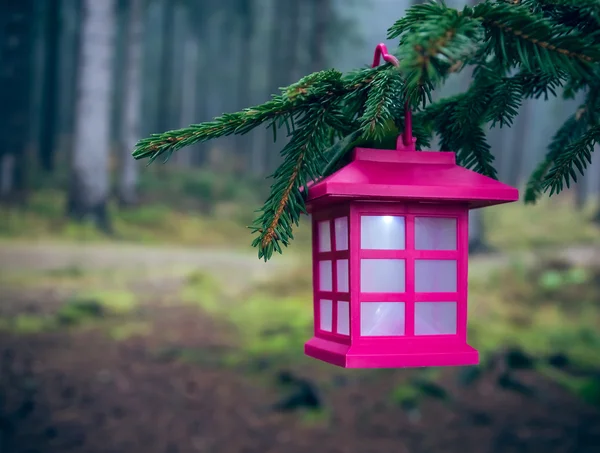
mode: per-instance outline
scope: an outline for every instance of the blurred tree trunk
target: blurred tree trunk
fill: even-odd
[[[240,44],[240,56],[238,60],[237,82],[238,84],[238,98],[239,108],[245,108],[250,106],[253,101],[252,90],[254,86],[252,63],[256,64],[253,55],[253,46],[255,30],[255,14],[256,6],[252,0],[238,0],[237,5],[237,13],[240,26],[240,32],[239,36]],[[249,140],[247,136],[238,136],[236,143],[236,149],[244,153],[249,152],[245,158],[243,155],[243,160],[248,163],[251,175],[258,176],[265,174],[265,152],[264,148],[254,140]]]
[[[196,32],[191,25],[194,23],[194,5],[189,5],[190,11],[188,9],[185,26],[185,34],[183,46],[183,76],[180,90],[181,102],[180,123],[182,128],[198,122],[196,115],[198,92],[200,88],[197,84],[198,76],[198,72],[205,70],[199,66],[200,49]],[[193,164],[193,157],[197,149],[191,149],[187,151],[176,153],[178,163],[187,168]]]
[[[213,115],[209,100],[211,91],[214,89],[214,78],[207,69],[211,67],[212,63],[211,56],[211,39],[212,41],[210,23],[218,8],[218,0],[203,0],[202,2],[194,3],[191,15],[192,19],[192,29],[196,31],[196,39],[198,43],[198,51],[196,89],[196,98],[195,123],[209,121]],[[190,151],[193,155],[192,162],[197,166],[202,167],[208,162],[210,145],[207,143],[201,143],[194,146]]]
[[[56,134],[58,126],[58,100],[60,96],[60,87],[58,81],[60,62],[59,44],[61,17],[61,5],[60,0],[48,0],[45,21],[44,44],[42,90],[39,123],[39,155],[41,167],[47,171],[52,171],[54,167],[54,153],[56,146]]]
[[[118,186],[118,197],[120,204],[126,206],[136,204],[138,199],[137,190],[139,163],[132,158],[131,154],[141,134],[140,120],[141,110],[141,81],[143,33],[144,14],[143,7],[144,0],[130,0],[127,30],[125,68],[125,90],[123,100],[123,116],[122,137],[120,141],[121,156],[120,160]]]
[[[171,128],[172,121],[171,102],[171,96],[173,95],[172,72],[172,68],[174,60],[173,53],[175,6],[173,0],[162,0],[162,22],[161,26],[162,44],[162,48],[160,62],[160,77],[158,95],[158,119],[157,130],[161,132],[165,131]]]
[[[178,129],[189,125],[183,123],[182,112],[184,97],[188,95],[181,88],[185,86],[184,82],[188,79],[186,72],[187,57],[186,52],[188,48],[187,41],[188,32],[187,29],[188,22],[187,17],[189,13],[189,6],[183,2],[175,2],[174,7],[174,26],[172,42],[173,46],[171,50],[173,54],[173,59],[171,69],[171,90],[169,110],[170,124],[169,128],[174,129]],[[178,152],[173,155],[173,161],[177,166],[185,168],[189,162],[189,153],[187,149],[185,152]]]
[[[583,176],[579,174],[577,176],[577,183],[575,183],[573,188],[574,194],[574,202],[576,210],[582,210],[585,206],[587,202],[588,198],[588,180],[587,175]]]
[[[328,28],[332,19],[333,9],[332,0],[313,0],[313,23],[312,38],[310,44],[310,61],[311,65],[310,72],[316,72],[325,69],[327,65],[327,60]]]
[[[279,89],[294,82],[296,53],[300,28],[300,7],[299,2],[291,2],[275,1],[273,21],[271,25],[271,48],[269,65],[270,89],[275,93],[279,93]],[[267,161],[268,163],[268,172],[275,168],[281,161],[280,151],[285,144],[285,128],[277,132],[278,143],[273,144],[272,139],[268,151]],[[271,128],[268,133],[272,135]]]
[[[111,91],[116,5],[115,0],[84,0],[82,4],[83,8],[82,27],[78,75],[78,96],[76,104],[76,122],[68,204],[68,215],[79,220],[90,217],[102,231],[111,232],[111,226],[107,208],[109,192],[109,140]]]
[[[129,16],[130,0],[117,0],[115,24],[116,28],[114,42],[114,62],[112,66],[112,91],[110,129],[111,149],[115,151],[115,154],[118,158],[121,145],[121,138],[123,134],[124,106],[123,99],[125,95],[126,83],[125,79],[128,38]],[[111,168],[114,168],[114,163],[115,159],[111,157]]]
[[[524,100],[521,108],[512,128],[512,146],[510,147],[511,153],[507,156],[511,160],[507,163],[508,169],[506,178],[508,185],[517,186],[522,183],[523,171],[523,166],[525,159],[524,155],[527,151],[527,135],[530,129],[532,106],[530,100]]]
[[[9,197],[16,201],[23,200],[26,194],[28,166],[31,162],[28,149],[30,133],[31,93],[31,82],[33,74],[33,64],[34,20],[30,19],[34,16],[33,0],[4,0],[2,23],[3,34],[0,46],[0,104],[1,108],[0,129],[0,196]]]
[[[143,41],[143,73],[144,75],[142,83],[142,112],[143,116],[142,129],[142,135],[146,136],[160,131],[158,118],[160,77],[161,63],[160,59],[162,42],[160,33],[162,20],[162,2],[157,0],[152,1],[147,1],[147,7],[144,12]],[[150,171],[155,171],[151,167]]]
[[[59,48],[60,57],[59,62],[59,68],[60,78],[58,90],[60,94],[60,100],[57,113],[59,124],[58,128],[60,133],[56,150],[61,153],[61,157],[68,162],[71,158],[74,131],[75,127],[75,115],[77,92],[77,76],[80,38],[81,4],[79,0],[61,0],[61,34]]]

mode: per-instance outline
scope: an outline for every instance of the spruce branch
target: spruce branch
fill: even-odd
[[[453,97],[444,101],[437,112],[432,115],[435,130],[441,138],[440,146],[443,149],[456,151],[457,161],[460,165],[490,177],[497,179],[497,173],[493,165],[494,157],[486,140],[485,133],[482,126],[486,105],[485,100],[478,96],[477,90],[472,90]]]
[[[574,113],[565,122],[553,137],[549,146],[547,154],[534,170],[527,184],[524,198],[526,203],[535,203],[545,190],[545,179],[548,172],[553,165],[558,156],[572,143],[581,138],[587,129],[587,125],[582,114]],[[577,111],[579,112],[586,107],[582,107]]]
[[[563,184],[569,189],[571,181],[577,182],[577,174],[576,169],[582,176],[590,163],[596,143],[600,143],[600,125],[596,125],[592,127],[579,138],[568,145],[554,160],[554,164],[550,169],[544,179],[542,185],[544,190],[549,190],[551,195],[559,192],[563,190]]]
[[[211,121],[180,129],[152,135],[140,141],[132,155],[136,159],[149,158],[150,163],[163,154],[167,154],[167,158],[175,151],[194,144],[233,134],[241,135],[268,122],[274,129],[280,127],[292,118],[323,98],[334,97],[351,89],[369,83],[359,73],[351,82],[355,87],[345,88],[341,80],[342,74],[334,69],[311,74],[305,77],[298,82],[282,90],[282,94],[261,105],[248,108],[236,113],[227,113]]]
[[[370,138],[381,139],[386,131],[386,127],[389,122],[394,120],[395,106],[403,105],[403,81],[400,72],[394,69],[385,71],[381,71],[375,75],[373,79],[365,101],[365,110],[363,114],[360,118],[360,130],[364,138]]]
[[[253,233],[260,233],[253,243],[258,249],[259,258],[270,259],[274,251],[282,253],[282,245],[287,247],[293,238],[292,227],[299,224],[300,214],[306,213],[304,199],[300,189],[305,186],[309,180],[318,178],[319,174],[318,165],[323,165],[324,161],[322,153],[323,145],[328,139],[328,117],[334,114],[331,102],[323,104],[316,104],[312,106],[304,117],[298,121],[289,141],[282,151],[284,161],[273,175],[275,181],[271,187],[271,193],[261,211],[262,213],[255,221],[251,228]]]
[[[592,64],[600,59],[600,46],[590,44],[586,38],[569,28],[552,23],[541,14],[530,10],[527,6],[517,2],[497,3],[486,1],[472,8],[464,8],[475,18],[480,19],[486,30],[486,37],[491,50],[500,59],[507,68],[521,66],[530,71],[541,70],[548,73],[554,73],[558,67],[575,78],[589,79],[592,74]]]
[[[528,7],[533,11],[541,14],[560,24],[577,30],[587,34],[600,32],[600,2],[597,0],[520,0],[521,4]]]

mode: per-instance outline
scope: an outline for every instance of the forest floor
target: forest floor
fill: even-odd
[[[596,452],[600,450],[600,408],[566,390],[533,365],[539,359],[513,349],[501,348],[481,367],[435,370],[435,377],[426,370],[341,370],[304,357],[300,349],[287,360],[280,360],[276,350],[256,356],[247,350],[235,324],[215,314],[214,305],[224,304],[234,313],[243,293],[249,293],[292,263],[294,257],[278,257],[266,265],[252,256],[224,250],[200,251],[110,244],[106,245],[37,244],[0,244],[0,453],[98,452],[133,453],[220,452],[237,453],[304,452],[483,452]],[[561,252],[562,257],[579,266],[600,261],[598,249],[572,247]],[[470,266],[473,273],[484,273],[516,259],[505,255],[475,258]],[[542,359],[556,369],[570,368],[569,359],[558,354]],[[215,287],[205,272],[226,283],[223,293]],[[264,330],[265,344],[277,343],[278,334]],[[198,285],[191,298],[206,298],[202,303],[190,303],[189,284]],[[286,290],[271,303],[285,302]],[[242,351],[247,357],[229,354]]]

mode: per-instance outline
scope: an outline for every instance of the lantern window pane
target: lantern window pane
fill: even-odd
[[[405,306],[404,302],[361,302],[361,336],[401,336],[405,334]]]
[[[395,293],[400,293],[405,291],[405,260],[401,259],[361,259],[361,292],[366,293],[384,293],[388,292]]]
[[[349,335],[349,302],[345,301],[338,301],[337,324],[337,333],[344,335]]]
[[[457,292],[457,260],[415,260],[415,292]]]
[[[337,292],[349,292],[349,280],[348,263],[347,259],[337,260]]]
[[[335,242],[337,251],[343,251],[348,250],[348,217],[342,217],[340,218],[336,218],[334,222],[335,234]]]
[[[319,289],[322,291],[332,291],[332,261],[328,260],[329,261],[319,261]]]
[[[457,306],[456,302],[415,302],[415,335],[452,335],[456,334],[457,328]]]
[[[324,331],[331,332],[332,330],[332,300],[320,300],[320,329]]]
[[[388,250],[405,250],[405,218],[401,216],[367,216],[363,215],[361,218],[361,249]]]
[[[415,250],[457,250],[457,218],[424,217],[415,217]]]
[[[319,252],[331,252],[331,242],[330,221],[323,221],[318,223],[318,248]]]

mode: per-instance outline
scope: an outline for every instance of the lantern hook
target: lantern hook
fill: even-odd
[[[406,100],[405,107],[405,120],[404,129],[402,135],[397,138],[397,150],[415,151],[415,144],[416,140],[412,135],[412,113],[409,102]],[[399,60],[393,55],[389,54],[385,43],[381,43],[376,46],[372,66],[373,68],[377,67],[382,59],[396,67],[399,67]]]

